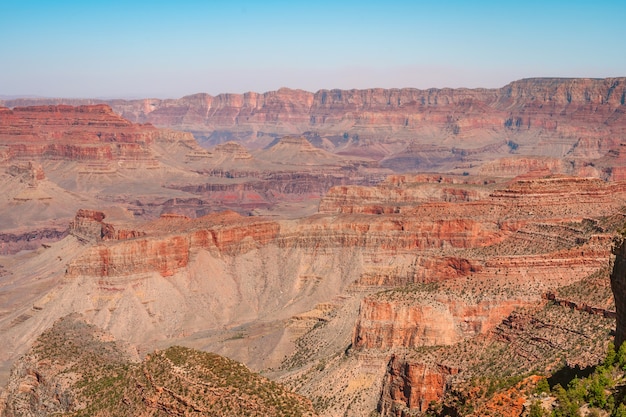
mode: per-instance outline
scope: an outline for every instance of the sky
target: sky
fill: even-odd
[[[532,77],[605,77],[626,76],[626,1],[518,1],[386,0],[244,1],[80,0],[4,0],[0,12],[0,96],[28,96],[94,98],[175,98],[202,92],[214,95],[222,93],[265,92],[283,87],[313,91],[323,89],[483,87],[496,88],[515,80]]]

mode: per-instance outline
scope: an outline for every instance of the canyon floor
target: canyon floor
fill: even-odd
[[[594,367],[602,361],[623,310],[610,286],[617,241],[626,220],[626,160],[622,152],[626,131],[625,80],[542,79],[517,81],[499,90],[361,90],[309,93],[286,90],[260,95],[192,96],[175,101],[116,101],[108,103],[18,101],[0,109],[0,334],[1,415],[112,415],[119,400],[136,415],[203,415],[230,412],[236,415],[406,416],[413,415],[523,415],[529,411],[533,387],[542,376],[555,377]],[[89,397],[95,381],[113,381],[106,385],[108,404]],[[77,342],[94,350],[93,355],[74,355]],[[101,373],[92,373],[104,360],[115,364]],[[238,404],[218,399],[228,395],[246,399]],[[189,384],[185,391],[173,392],[175,384]],[[48,349],[51,341],[68,349]]]

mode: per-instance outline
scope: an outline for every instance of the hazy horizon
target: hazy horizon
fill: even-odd
[[[561,1],[508,4],[492,1],[472,2],[448,1],[439,3],[390,0],[384,3],[345,1],[296,2],[274,1],[259,4],[251,1],[227,2],[182,1],[178,3],[136,1],[131,4],[114,0],[106,4],[71,1],[50,2],[40,1],[8,3],[0,18],[0,33],[5,40],[0,46],[0,53],[5,63],[0,74],[0,96],[25,96],[110,99],[115,98],[177,98],[196,93],[218,94],[273,91],[283,87],[315,92],[321,89],[409,88],[497,88],[519,79],[541,77],[572,77],[600,78],[626,76],[626,55],[623,50],[620,22],[626,17],[626,3],[605,0],[589,4]]]

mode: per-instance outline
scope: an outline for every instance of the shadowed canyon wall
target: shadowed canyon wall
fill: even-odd
[[[626,340],[626,239],[622,237],[616,239],[613,251],[614,258],[613,263],[613,269],[611,275],[611,286],[615,300],[616,312],[616,321],[615,344],[617,350]]]

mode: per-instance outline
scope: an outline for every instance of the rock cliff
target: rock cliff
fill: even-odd
[[[166,215],[149,226],[148,230],[157,235],[152,237],[143,237],[150,233],[143,230],[116,230],[115,225],[103,223],[104,213],[85,210],[80,210],[70,228],[71,233],[83,238],[101,243],[91,248],[84,254],[68,265],[66,273],[67,277],[85,276],[102,277],[129,276],[150,272],[158,272],[162,277],[170,276],[188,265],[191,252],[200,249],[215,250],[227,253],[239,253],[247,251],[259,244],[266,244],[277,236],[278,228],[276,223],[254,218],[243,218],[234,213],[226,213],[193,219],[175,215]],[[103,242],[103,240],[117,240],[118,242]]]
[[[154,156],[149,146],[156,141],[169,142],[173,140],[186,142],[190,146],[194,145],[193,137],[177,132],[167,132],[148,125],[137,125],[119,116],[106,104],[97,105],[76,107],[64,105],[21,107],[12,109],[4,108],[0,109],[2,116],[0,120],[0,142],[3,146],[1,155],[3,160],[22,159],[60,159],[76,161],[153,160]]]
[[[443,397],[449,376],[457,374],[460,370],[439,365],[429,365],[421,363],[411,363],[393,354],[389,362],[382,389],[383,393],[377,407],[378,411],[381,415],[403,417],[413,415],[415,411],[426,412],[431,402],[438,402]]]
[[[358,349],[377,349],[384,350],[396,347],[410,347],[450,345],[491,331],[505,317],[512,311],[530,302],[518,299],[501,299],[467,300],[472,297],[452,296],[438,296],[425,292],[410,295],[418,299],[416,303],[410,305],[405,298],[402,302],[367,298],[361,304],[358,322],[355,326],[353,346]]]
[[[69,226],[69,233],[84,241],[96,242],[104,240],[120,240],[134,238],[144,236],[145,232],[141,231],[124,229],[111,223],[107,223],[103,221],[107,216],[104,212],[95,210],[79,209],[74,219]]]

